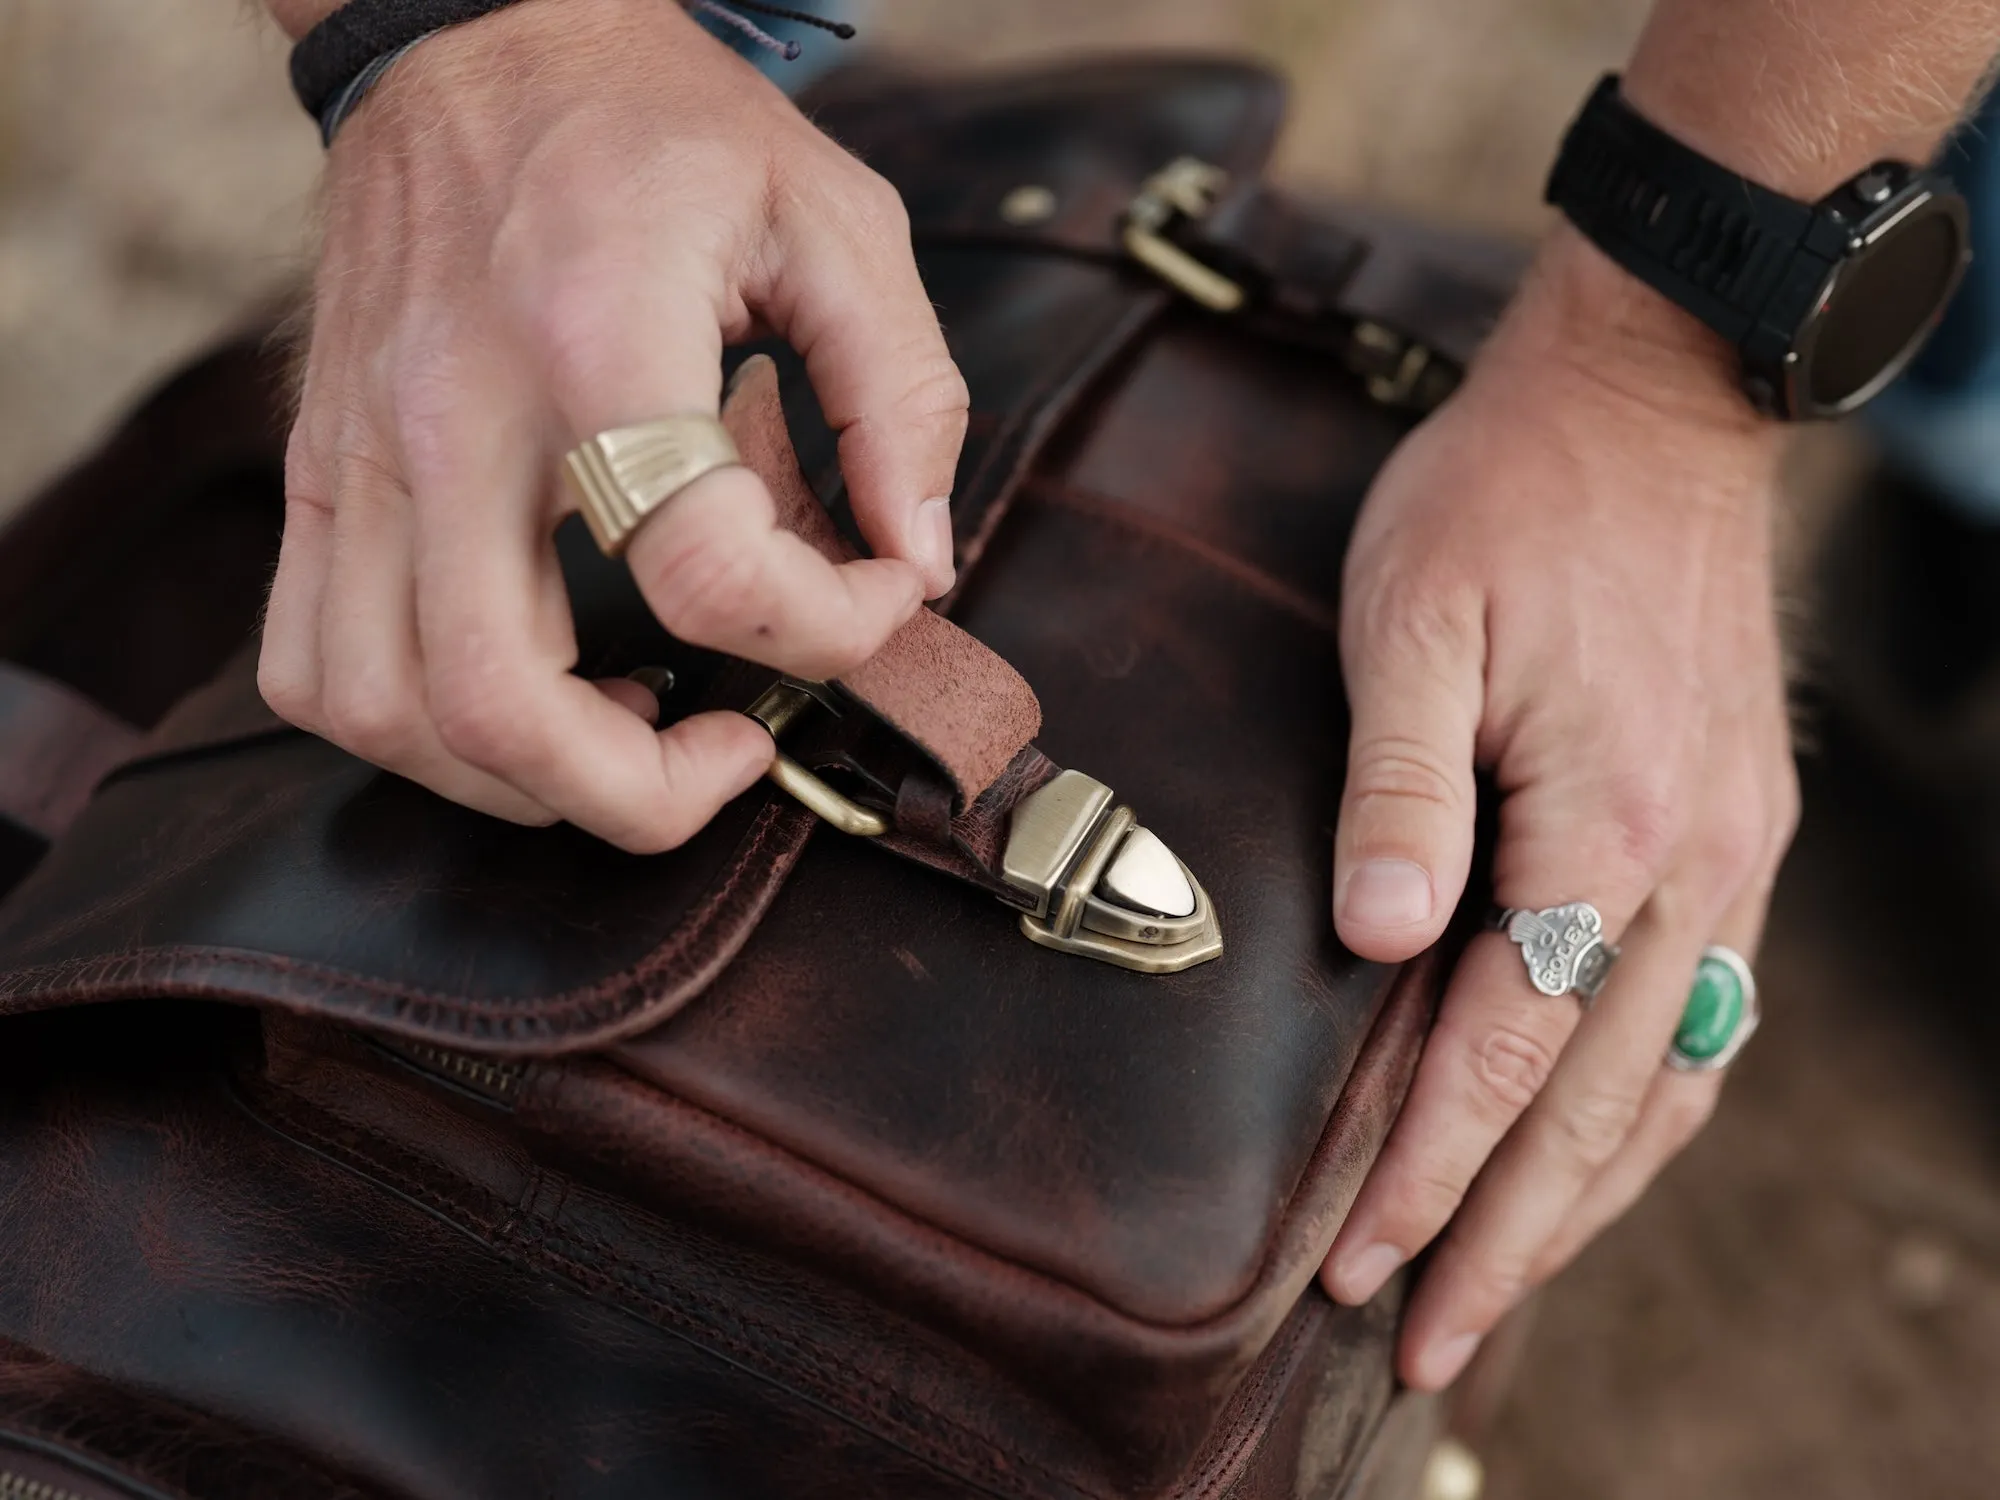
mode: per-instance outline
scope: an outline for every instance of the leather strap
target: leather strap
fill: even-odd
[[[62,684],[11,663],[0,662],[0,816],[52,843],[82,809],[100,780],[139,746],[141,733]]]
[[[1007,662],[962,629],[929,609],[920,609],[869,660],[837,681],[840,688],[923,752],[949,777],[957,808],[971,809],[1040,730],[1041,709],[1030,686]],[[732,382],[722,414],[746,466],[763,478],[777,505],[780,522],[837,563],[855,555],[806,481],[791,444],[780,399],[777,368],[769,358],[747,360]]]
[[[1256,180],[1244,180],[1224,195],[1205,219],[1173,225],[1168,237],[1203,263],[1238,282],[1248,295],[1242,310],[1221,316],[1251,335],[1321,353],[1346,364],[1384,404],[1422,413],[1448,396],[1509,298],[1528,255],[1497,251],[1492,240],[1432,231],[1415,236],[1363,211],[1304,204]],[[1027,227],[1005,225],[996,206],[975,200],[982,186],[968,186],[966,198],[929,202],[912,224],[918,244],[1000,244],[1104,262],[1128,264],[1117,207],[1099,193],[1078,204],[1060,203],[1045,224]]]
[[[1490,239],[1423,229],[1346,205],[1335,208],[1305,205],[1263,183],[1247,184],[1221,201],[1206,219],[1182,224],[1174,238],[1192,253],[1240,278],[1251,295],[1240,321],[1259,335],[1348,357],[1357,324],[1378,324],[1421,343],[1460,368],[1470,362],[1505,303],[1526,262],[1526,247],[1513,250]]]

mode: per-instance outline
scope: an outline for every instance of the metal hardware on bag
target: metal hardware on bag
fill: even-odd
[[[1014,808],[1002,869],[1003,878],[1032,902],[1020,919],[1021,931],[1034,943],[1144,973],[1171,974],[1221,955],[1221,930],[1211,902],[1190,871],[1138,823],[1130,808],[1116,805],[1111,789],[1078,771],[1064,771]],[[1133,840],[1145,841],[1147,854],[1165,857],[1178,877],[1173,883],[1187,912],[1161,913],[1139,909],[1118,898],[1106,876]]]
[[[1439,355],[1430,347],[1381,324],[1362,319],[1353,325],[1346,362],[1351,371],[1363,378],[1365,390],[1372,400],[1387,407],[1425,411],[1433,409],[1457,382]],[[1426,390],[1426,377],[1432,377],[1431,386],[1442,388]]]
[[[1180,292],[1201,305],[1219,313],[1232,313],[1243,307],[1247,294],[1241,285],[1208,266],[1164,236],[1176,218],[1204,219],[1229,181],[1225,170],[1191,157],[1178,158],[1146,180],[1126,210],[1121,239],[1127,253]]]
[[[1052,896],[1088,838],[1110,810],[1114,799],[1110,788],[1079,772],[1065,770],[1013,809],[1008,842],[1001,858],[1002,880],[1035,899],[1028,913],[1037,918],[1047,918]]]
[[[402,1038],[377,1037],[369,1039],[373,1047],[416,1071],[476,1094],[487,1102],[510,1107],[516,1102],[527,1072],[524,1064],[481,1058]]]
[[[1014,807],[999,870],[1004,883],[1024,897],[1021,930],[1032,942],[1140,972],[1170,974],[1220,955],[1223,941],[1211,902],[1186,866],[1138,822],[1130,808],[1117,805],[1110,788],[1079,772],[1065,770]],[[854,802],[780,751],[767,774],[772,781],[841,832],[876,838],[890,831],[892,822],[885,814]],[[838,714],[843,708],[825,685],[785,677],[769,689],[745,712],[779,739],[814,704]]]
[[[771,781],[839,831],[858,837],[877,838],[890,831],[890,818],[847,797],[780,750],[766,774]],[[816,704],[838,711],[824,685],[785,677],[768,689],[745,713],[765,727],[775,742],[781,742],[785,731],[807,707]]]
[[[1125,212],[1121,239],[1126,252],[1179,292],[1212,311],[1226,314],[1241,311],[1248,299],[1247,289],[1166,237],[1176,219],[1202,220],[1229,183],[1225,170],[1191,157],[1182,157],[1147,179]],[[1345,359],[1348,369],[1362,379],[1368,396],[1382,406],[1425,413],[1437,407],[1458,383],[1454,364],[1424,343],[1371,320],[1359,319],[1350,328]]]
[[[0,1470],[0,1500],[85,1500],[81,1495],[45,1482],[26,1478],[11,1471]]]
[[[1000,201],[998,212],[1004,222],[1020,228],[1044,223],[1056,214],[1058,206],[1056,194],[1045,185],[1029,183],[1021,185],[1009,191]]]
[[[1138,826],[1136,817],[1129,807],[1119,806],[1113,809],[1094,832],[1064,880],[1045,924],[1046,931],[1063,938],[1072,937],[1081,927],[1086,903],[1125,836]]]

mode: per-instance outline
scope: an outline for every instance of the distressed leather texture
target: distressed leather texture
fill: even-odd
[[[1401,1103],[1450,952],[1396,970],[1355,960],[1330,931],[1331,838],[1346,738],[1336,639],[1342,545],[1366,486],[1410,419],[1369,400],[1341,341],[1343,287],[1423,289],[1404,326],[1439,317],[1467,345],[1505,292],[1505,255],[1281,206],[1253,183],[1282,113],[1273,80],[1235,64],[1155,60],[955,84],[836,82],[817,118],[899,185],[974,411],[954,506],[962,581],[941,609],[1035,688],[1045,757],[933,744],[952,802],[900,821],[899,842],[948,820],[956,852],[912,862],[823,828],[775,788],[753,788],[680,851],[638,859],[567,829],[521,830],[449,805],[270,719],[250,681],[256,585],[190,602],[179,654],[153,647],[180,707],[140,678],[57,670],[131,634],[75,521],[179,401],[207,424],[158,465],[161,515],[222,551],[276,535],[269,362],[241,348],[189,376],[0,540],[0,577],[32,555],[44,581],[0,628],[11,654],[151,732],[0,907],[0,1197],[15,1252],[0,1258],[0,1440],[20,1426],[6,1389],[44,1378],[62,1399],[37,1431],[199,1500],[277,1492],[174,1456],[183,1428],[253,1462],[311,1470],[300,1495],[1299,1497],[1390,1500],[1390,1377],[1395,1292],[1365,1311],[1334,1309],[1311,1278]],[[989,892],[924,865],[991,862],[1008,802],[1054,762],[1102,778],[1201,876],[1223,920],[1225,956],[1177,976],[1143,977],[1031,946]],[[1222,163],[1241,185],[1216,216],[1260,299],[1235,323],[1191,309],[1116,254],[1116,214],[1146,175],[1184,153]],[[627,577],[577,547],[561,537],[586,671],[673,665],[669,713],[746,704],[771,675],[687,649],[652,626]],[[795,362],[779,361],[802,470],[843,523],[835,451]],[[143,1398],[160,1403],[160,1444],[115,1450],[91,1413]],[[1024,182],[1052,187],[1058,213],[1032,230],[1004,223],[996,205]],[[826,749],[870,766],[879,743]]]
[[[912,616],[868,659],[839,679],[838,685],[929,757],[951,782],[956,804],[972,805],[1033,740],[1041,725],[1041,709],[1030,685],[1004,659],[936,612],[924,609]],[[774,500],[778,524],[796,533],[837,564],[856,556],[803,476],[786,424],[777,369],[769,357],[757,357],[737,368],[724,401],[723,417],[744,464],[763,479]]]

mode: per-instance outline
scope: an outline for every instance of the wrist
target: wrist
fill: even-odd
[[[1583,378],[1623,404],[1640,406],[1671,420],[1698,425],[1710,431],[1750,434],[1780,425],[1761,415],[1742,392],[1740,362],[1734,347],[1707,326],[1614,262],[1566,221],[1545,240],[1519,292],[1481,361],[1525,361]]]

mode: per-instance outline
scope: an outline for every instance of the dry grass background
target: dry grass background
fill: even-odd
[[[1904,966],[1879,903],[1884,882],[1921,893],[1944,877],[1918,857],[1898,867],[1881,828],[1857,834],[1812,822],[1788,872],[1762,966],[1771,1015],[1713,1126],[1651,1196],[1552,1289],[1491,1453],[1493,1500],[1967,1500],[2000,1494],[2000,1162],[1989,1099],[1995,1050],[1936,1018],[1990,1008],[1982,983]],[[319,155],[314,135],[285,90],[280,39],[245,0],[0,0],[0,511],[79,450],[145,385],[297,278]],[[1542,222],[1538,183],[1563,122],[1593,76],[1622,56],[1643,17],[1640,0],[882,0],[873,34],[889,48],[947,61],[1012,60],[1085,48],[1213,46],[1265,57],[1295,79],[1295,113],[1278,168],[1293,184],[1389,201],[1458,221],[1529,233]]]

